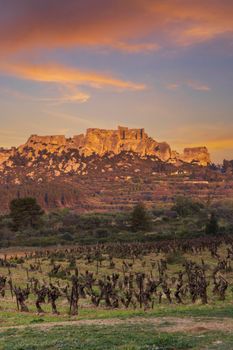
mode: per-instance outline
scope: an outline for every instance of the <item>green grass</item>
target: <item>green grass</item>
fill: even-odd
[[[168,350],[209,349],[221,349],[228,350],[232,349],[233,343],[233,335],[229,334],[216,333],[212,332],[205,333],[204,336],[197,334],[169,333],[160,332],[152,326],[148,325],[123,325],[119,326],[82,326],[58,327],[48,330],[34,330],[36,329],[16,330],[12,329],[0,334],[0,350],[59,350],[71,350],[75,349],[79,350]]]
[[[96,319],[119,318],[123,319],[135,317],[143,317],[147,318],[152,317],[173,317],[214,317],[219,318],[226,317],[233,318],[233,305],[224,303],[220,303],[215,305],[179,305],[175,304],[171,305],[164,305],[156,306],[154,310],[149,310],[145,312],[144,310],[130,310],[120,309],[112,310],[95,308],[89,309],[80,309],[79,319]]]
[[[62,312],[60,315],[54,315],[49,312],[43,315],[37,315],[36,312],[30,313],[21,313],[14,311],[8,311],[0,312],[0,327],[24,325],[29,325],[35,323],[54,322],[75,320],[108,319],[113,319],[118,318],[122,320],[131,319],[135,317],[151,318],[152,317],[185,317],[208,318],[221,318],[225,317],[229,318],[233,318],[233,305],[229,304],[220,303],[216,305],[164,305],[156,306],[154,310],[144,311],[145,310],[119,309],[114,310],[99,308],[81,308],[77,317],[70,318],[64,311],[65,310],[60,308]]]

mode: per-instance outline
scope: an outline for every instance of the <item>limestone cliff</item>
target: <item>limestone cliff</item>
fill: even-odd
[[[9,160],[9,157],[13,155],[14,151],[14,148],[8,149],[0,148],[0,167],[8,158]]]
[[[95,154],[101,157],[107,154],[119,155],[122,151],[136,153],[141,156],[155,156],[162,161],[174,163],[181,161],[189,163],[195,163],[205,166],[210,163],[210,157],[206,147],[186,148],[183,154],[181,155],[176,152],[171,150],[170,146],[165,142],[158,142],[147,135],[143,129],[131,129],[119,126],[117,130],[111,130],[92,128],[87,130],[86,134],[77,135],[71,138],[67,138],[63,135],[42,136],[32,135],[25,144],[20,146],[15,150],[8,150],[0,149],[0,164],[4,163],[13,155],[15,151],[28,159],[37,157],[42,155],[45,157],[45,153],[60,154],[74,150],[78,151],[80,155],[87,156]]]
[[[144,129],[129,129],[125,127],[118,127],[118,130],[92,129],[88,129],[82,145],[80,151],[86,156],[95,153],[101,156],[107,153],[119,154],[123,151],[134,152],[142,156],[149,155],[155,155],[162,160],[165,161],[169,160],[171,156],[171,151],[170,146],[166,143],[160,143],[156,141],[151,138],[145,133]]]
[[[195,147],[193,148],[185,148],[184,151],[183,155],[181,157],[182,160],[188,163],[196,163],[201,165],[206,166],[209,164],[210,164],[210,155],[207,148],[205,147]]]
[[[36,155],[43,151],[63,153],[61,152],[73,149],[77,149],[79,153],[85,156],[89,156],[95,154],[102,156],[107,153],[118,154],[123,151],[134,152],[142,156],[149,155],[155,155],[160,159],[167,162],[171,157],[171,150],[169,145],[166,142],[160,143],[154,140],[145,133],[143,129],[129,129],[125,127],[118,127],[118,130],[111,130],[92,128],[87,130],[86,134],[77,135],[72,138],[67,138],[63,135],[45,136],[32,135],[25,144],[20,146],[18,150],[21,154],[26,152],[29,156],[32,149]]]

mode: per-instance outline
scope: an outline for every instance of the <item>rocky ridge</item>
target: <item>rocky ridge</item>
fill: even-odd
[[[183,154],[172,151],[170,146],[165,142],[158,142],[147,135],[143,129],[130,129],[126,127],[118,127],[118,130],[109,130],[92,128],[87,130],[86,135],[83,134],[77,135],[71,138],[67,138],[63,135],[44,136],[32,135],[26,143],[17,148],[13,148],[9,150],[0,149],[0,164],[2,169],[6,166],[10,166],[13,158],[18,157],[23,157],[29,160],[34,160],[39,157],[46,158],[48,153],[60,155],[71,151],[78,152],[82,156],[87,157],[95,154],[101,157],[107,154],[112,156],[120,154],[122,152],[133,152],[141,156],[155,156],[163,162],[168,162],[179,165],[179,161],[190,163],[195,163],[199,165],[205,166],[210,163],[210,156],[206,147],[186,148]],[[67,159],[67,162],[70,163],[71,159]]]
[[[147,135],[143,129],[131,129],[120,127],[116,130],[88,129],[85,135],[79,135],[69,138],[61,135],[53,136],[42,136],[32,135],[24,145],[8,150],[0,149],[0,213],[8,212],[10,202],[14,197],[35,196],[44,209],[49,210],[60,207],[67,207],[83,212],[97,211],[126,210],[139,201],[144,201],[151,205],[156,201],[171,201],[178,191],[186,191],[188,178],[196,186],[194,179],[201,181],[201,186],[206,186],[206,175],[209,171],[210,156],[206,148],[185,149],[182,155],[172,150],[166,142],[157,142]]]

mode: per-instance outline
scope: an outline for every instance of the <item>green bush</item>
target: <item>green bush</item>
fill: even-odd
[[[204,207],[204,206],[201,202],[192,200],[192,199],[185,197],[177,197],[175,200],[175,202],[172,208],[172,210],[176,211],[179,216],[183,217],[195,214],[200,212]]]

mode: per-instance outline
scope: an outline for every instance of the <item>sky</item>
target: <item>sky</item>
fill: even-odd
[[[133,127],[144,127],[147,133],[158,141],[167,141],[173,149],[180,151],[185,147],[201,146],[206,145],[210,151],[212,160],[219,163],[224,159],[233,159],[233,0],[227,0],[55,0],[0,0],[0,146],[6,147],[17,146],[25,142],[31,134],[45,135],[62,134],[69,136],[79,134],[92,127],[116,129],[118,125]]]

